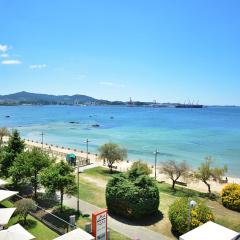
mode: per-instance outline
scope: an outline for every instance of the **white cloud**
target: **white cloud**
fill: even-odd
[[[98,83],[101,85],[108,86],[118,87],[119,88],[123,88],[126,86],[123,84],[118,84],[111,82],[105,81],[103,81]]]
[[[0,57],[4,58],[8,58],[10,56],[6,53],[4,53],[0,55]]]
[[[47,67],[47,65],[45,64],[33,64],[35,65],[30,65],[29,68],[32,69],[41,69]]]
[[[0,44],[0,50],[1,52],[5,52],[10,48],[6,45]]]
[[[19,60],[4,60],[0,63],[6,65],[15,65],[23,63]]]

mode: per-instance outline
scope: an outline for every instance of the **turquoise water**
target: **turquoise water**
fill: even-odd
[[[98,146],[106,142],[110,141],[118,143],[127,148],[129,153],[129,159],[143,159],[152,163],[154,159],[153,152],[157,147],[162,154],[158,157],[159,162],[167,159],[186,160],[193,167],[198,166],[205,156],[212,156],[215,160],[215,165],[220,165],[227,164],[229,168],[229,174],[236,176],[240,176],[240,108],[237,107],[192,109],[158,108],[131,107],[109,106],[82,107],[72,106],[23,106],[5,107],[0,107],[0,126],[6,126],[10,128],[17,128],[21,133],[22,137],[41,141],[40,132],[44,132],[44,141],[50,143],[77,148],[85,149],[84,139],[89,138],[91,142],[89,146],[90,151],[97,151]],[[91,126],[96,123],[100,125],[99,129]],[[77,124],[69,124],[70,121],[80,122]],[[11,118],[5,118],[7,114]]]

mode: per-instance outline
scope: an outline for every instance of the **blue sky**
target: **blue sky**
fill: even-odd
[[[204,104],[240,104],[239,90],[240,86],[240,2],[236,0],[167,1],[157,0],[123,0],[119,1],[107,0],[69,1],[45,0],[34,1],[26,0],[0,0],[1,11],[0,18],[0,95],[24,90],[34,92],[60,94],[85,94],[98,98],[114,100],[128,100],[130,96],[135,100],[150,100],[180,102],[194,100]]]

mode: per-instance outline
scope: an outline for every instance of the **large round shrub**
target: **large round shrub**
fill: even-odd
[[[106,201],[109,212],[125,217],[129,219],[139,219],[153,214],[158,211],[159,203],[159,193],[158,188],[153,180],[149,177],[145,175],[138,176],[137,178],[131,178],[126,174],[122,174],[122,175],[115,177],[108,182],[106,190]]]
[[[222,202],[224,206],[228,208],[233,210],[240,211],[240,184],[230,183],[232,184],[228,184],[223,188],[222,193]]]
[[[188,220],[189,204],[189,200],[186,198],[181,198],[177,200],[170,206],[168,214],[169,215],[169,219],[172,225],[172,230],[178,234],[180,235],[186,233],[188,230]],[[197,227],[206,222],[215,220],[212,212],[210,208],[206,206],[203,202],[196,200],[197,201],[197,205],[191,210],[191,221],[190,228],[193,229]]]

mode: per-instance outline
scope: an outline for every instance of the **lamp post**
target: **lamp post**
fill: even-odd
[[[79,184],[80,186],[79,181],[79,162],[78,160],[77,169],[77,184],[78,190],[77,205],[77,212],[80,213],[79,204],[80,191],[80,187]]]
[[[90,142],[89,139],[87,139],[83,142],[86,143],[86,159],[88,163],[88,143]]]
[[[161,153],[159,151],[157,148],[153,154],[155,155],[155,181],[156,179],[156,175],[157,161],[157,155]]]
[[[190,200],[189,202],[189,206],[188,219],[188,231],[190,231],[191,223],[191,212],[192,208],[194,208],[197,204],[194,200]]]
[[[41,135],[41,140],[42,148],[43,150],[43,139],[44,133],[43,132],[39,135]]]

